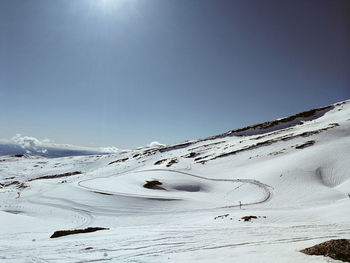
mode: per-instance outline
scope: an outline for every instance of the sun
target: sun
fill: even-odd
[[[112,2],[114,1],[112,0],[101,0],[99,1],[103,4],[101,5],[107,5],[111,3]]]

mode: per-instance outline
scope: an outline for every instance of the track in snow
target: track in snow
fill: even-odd
[[[134,173],[151,172],[157,172],[161,171],[177,173],[200,179],[209,181],[224,182],[231,182],[236,183],[251,184],[257,186],[265,192],[264,199],[253,202],[246,203],[242,203],[241,202],[241,206],[248,206],[260,204],[266,202],[271,199],[272,195],[271,191],[272,187],[257,180],[249,179],[217,179],[196,175],[190,173],[177,170],[167,169],[145,169],[147,170],[134,171]],[[104,191],[100,189],[89,187],[82,185],[83,182],[86,182],[95,179],[89,179],[87,180],[79,181],[77,185],[82,188],[91,191],[104,194],[119,196],[124,196],[145,198],[171,200],[182,200],[181,198],[168,196],[169,197],[159,197],[148,195],[128,194],[119,192],[109,191]],[[232,205],[217,207],[218,208],[229,208],[240,207],[239,203],[238,205]],[[99,178],[109,178],[115,175],[110,175],[112,176],[100,177]],[[233,191],[239,188],[240,186],[233,189]],[[126,173],[118,174],[119,176]]]

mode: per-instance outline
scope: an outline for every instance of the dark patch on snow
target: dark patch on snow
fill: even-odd
[[[129,158],[124,158],[122,159],[118,159],[120,160],[113,161],[108,164],[109,165],[113,164],[127,161]]]
[[[178,185],[172,188],[179,191],[194,192],[199,192],[201,189],[201,187],[197,185]]]
[[[19,214],[24,212],[17,210],[16,210],[2,210],[5,212],[15,214]]]
[[[245,217],[240,218],[246,222],[251,221],[251,219],[256,219],[259,217],[255,216],[243,216]]]
[[[94,193],[98,193],[99,194],[112,196],[113,194],[103,192],[93,191]]]
[[[64,236],[76,234],[87,233],[94,232],[102,230],[109,230],[109,228],[95,227],[89,227],[85,229],[68,230],[64,230],[56,231],[49,237],[52,238],[56,238]]]
[[[23,154],[17,154],[10,156],[12,157],[21,158],[26,156]]]
[[[69,172],[61,174],[51,175],[43,176],[27,180],[30,181],[45,179],[54,179],[58,178],[71,176],[81,174],[83,173],[79,171],[75,171],[73,172]]]

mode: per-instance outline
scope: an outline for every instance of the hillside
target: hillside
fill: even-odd
[[[325,107],[296,114],[292,116],[227,132],[219,135],[167,146],[151,147],[105,155],[73,156],[61,158],[50,158],[29,155],[0,157],[0,178],[1,262],[234,262],[338,262],[333,259],[302,254],[299,250],[333,238],[349,238],[350,186],[350,100]],[[77,234],[51,239],[51,235],[58,230],[84,229],[88,227],[101,227],[109,229],[90,233]],[[245,221],[244,216],[257,216]]]

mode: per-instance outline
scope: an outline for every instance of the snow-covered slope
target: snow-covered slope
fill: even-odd
[[[21,157],[7,156],[0,157],[0,205],[1,262],[234,262],[337,262],[333,260],[301,254],[298,250],[331,238],[349,238],[350,186],[350,100],[298,114],[289,117],[224,133],[219,135],[174,145],[152,147],[106,155],[96,155],[50,159],[42,157],[25,156]],[[106,227],[110,230],[51,239],[50,235],[57,230],[84,228],[89,226]],[[247,223],[240,218],[244,216],[258,216]],[[146,182],[154,187],[145,188]]]

